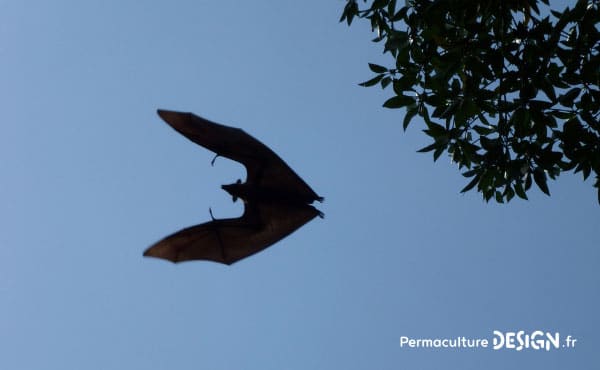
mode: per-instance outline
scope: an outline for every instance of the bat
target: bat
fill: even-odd
[[[166,259],[174,263],[191,260],[207,260],[229,265],[263,250],[287,236],[317,216],[324,218],[323,213],[311,205],[314,201],[322,202],[323,198],[316,194],[278,155],[265,145],[241,129],[215,123],[190,113],[162,110],[158,110],[158,115],[175,130],[193,142],[215,153],[215,157],[211,163],[219,156],[225,157],[242,164],[247,172],[246,181],[222,185],[222,189],[231,195],[234,202],[240,198],[244,203],[244,212],[240,218],[215,219],[210,211],[211,221],[183,229],[170,235],[151,246],[144,252],[144,256]]]

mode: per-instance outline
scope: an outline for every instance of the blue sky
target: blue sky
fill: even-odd
[[[599,209],[591,181],[582,182],[580,175],[565,174],[550,185],[551,198],[534,190],[528,202],[517,200],[507,205],[485,204],[478,193],[458,194],[466,182],[446,156],[434,164],[430,156],[414,152],[428,142],[416,124],[402,133],[403,112],[380,108],[388,93],[356,86],[371,76],[366,62],[387,63],[378,46],[370,43],[369,25],[358,22],[350,28],[337,23],[344,2],[255,1],[251,2],[171,1],[136,2],[130,0],[95,2],[0,1],[0,105],[2,109],[0,144],[0,223],[0,369],[416,369],[597,368],[600,337]],[[318,207],[326,214],[264,252],[229,267],[209,262],[174,263],[141,257],[146,247],[175,230],[209,220],[209,206],[218,219],[242,213],[220,186],[245,176],[243,167],[220,157],[211,168],[212,153],[190,142],[165,125],[155,113],[157,108],[191,111],[218,122],[242,128],[271,147],[327,201]],[[577,348],[550,351],[471,349],[400,349],[399,336],[419,338],[492,338],[492,330],[530,332],[537,329],[577,337]]]

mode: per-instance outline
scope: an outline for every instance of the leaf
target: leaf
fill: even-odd
[[[448,132],[445,127],[436,123],[432,122],[431,122],[427,124],[428,127],[429,128],[423,131],[429,136],[436,138],[443,135],[446,135]]]
[[[495,127],[485,127],[478,125],[476,125],[472,128],[480,135],[489,135],[497,131]]]
[[[397,95],[387,100],[383,105],[383,107],[390,108],[390,109],[401,108],[410,105],[415,104],[415,100],[414,98],[403,95]]]
[[[405,91],[412,90],[414,85],[416,84],[417,75],[413,74],[404,74],[402,77],[393,81],[393,87],[395,92],[399,95],[403,93]]]
[[[348,1],[344,8],[343,12],[339,21],[340,22],[341,22],[345,19],[347,22],[348,26],[350,26],[354,17],[357,15],[359,10],[358,5],[355,0],[350,0],[352,1]]]
[[[557,100],[555,90],[549,79],[550,78],[545,77],[547,78],[542,79],[540,85],[540,86],[542,90],[551,101],[554,102]]]
[[[438,161],[437,160],[442,153],[444,152],[445,148],[445,146],[439,146],[434,152],[433,157],[434,161]]]
[[[387,11],[389,15],[389,16],[393,16],[395,14],[396,4],[396,0],[391,0],[388,5]]]
[[[523,100],[528,100],[532,99],[537,95],[537,91],[536,87],[531,84],[527,84],[521,88],[519,92],[519,98]]]
[[[474,169],[470,170],[463,173],[461,174],[465,177],[471,177],[479,173],[480,171],[479,167]]]
[[[497,173],[496,169],[490,168],[486,168],[482,173],[481,181],[479,183],[479,189],[483,191],[492,191],[492,193],[487,197],[488,201],[494,194],[493,195],[493,190],[495,187],[495,177]]]
[[[560,119],[564,120],[568,120],[574,117],[574,113],[572,112],[566,112],[558,110],[552,109],[551,112],[552,115]]]
[[[550,194],[546,181],[546,177],[545,172],[539,167],[534,170],[533,174],[534,180],[538,186],[545,194],[550,195]]]
[[[480,174],[479,174],[473,178],[460,192],[460,193],[464,193],[470,190],[478,183],[480,178]]]
[[[375,77],[367,81],[360,83],[359,82],[359,86],[368,87],[373,86],[380,82],[384,76],[383,74],[380,74]]]
[[[416,105],[412,105],[407,108],[407,112],[403,120],[403,128],[405,132],[412,119],[418,112],[417,106]]]
[[[418,150],[416,151],[422,153],[423,153],[431,151],[435,149],[439,146],[438,143],[434,143],[430,145],[429,145]]]
[[[371,9],[376,9],[383,8],[386,4],[387,0],[374,0],[374,1],[371,6]]]
[[[427,106],[421,101],[418,106],[418,112],[419,114],[427,124],[432,123],[432,122],[429,115]]]
[[[593,186],[597,188],[598,190],[597,194],[598,198],[599,205],[600,203],[600,175],[597,175],[595,179],[596,180]]]
[[[523,135],[524,136],[529,135],[531,130],[531,119],[530,114],[528,109],[524,108],[517,108],[512,115],[509,121],[509,125],[515,128],[515,135],[519,136]]]
[[[410,8],[409,6],[405,6],[399,10],[393,17],[391,20],[392,22],[396,22],[402,20],[407,15],[408,11]]]
[[[511,185],[506,185],[505,190],[503,194],[504,195],[506,196],[507,202],[511,202],[509,201],[515,196],[515,192],[514,191],[510,186]]]
[[[529,200],[528,199],[524,190],[521,184],[520,183],[516,183],[514,187],[515,193],[518,194],[516,195],[522,199],[527,200]]]
[[[566,93],[560,96],[558,100],[563,106],[570,107],[573,105],[574,99],[578,96],[581,91],[581,88],[575,87],[570,90]]]
[[[368,63],[370,70],[375,73],[384,73],[388,72],[388,69],[385,67],[372,63]]]
[[[587,162],[582,168],[584,182],[588,178],[591,172],[591,167]]]
[[[482,148],[486,150],[487,151],[492,151],[496,150],[501,146],[501,142],[499,138],[492,139],[488,139],[488,138],[484,136],[480,136],[480,141]]]
[[[384,89],[391,83],[392,79],[388,76],[381,80],[381,85],[382,89]]]

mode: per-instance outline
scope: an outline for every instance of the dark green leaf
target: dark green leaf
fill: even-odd
[[[405,16],[406,18],[407,13],[410,8],[408,6],[404,6],[406,7],[401,8],[393,17],[391,21],[394,22],[395,22],[402,20]]]
[[[374,0],[372,4],[371,9],[377,9],[382,8],[386,5],[387,1],[388,0]]]
[[[445,148],[444,146],[439,146],[434,152],[433,157],[434,161],[438,161],[437,160],[442,153],[444,152]]]
[[[432,144],[427,146],[416,151],[422,153],[431,151],[439,147],[439,145],[438,143],[434,143]]]
[[[464,193],[470,190],[478,183],[480,178],[480,174],[479,174],[473,178],[460,192],[460,193]]]
[[[586,163],[582,168],[584,182],[588,178],[591,172],[591,166],[590,166]]]
[[[461,174],[465,177],[471,177],[479,173],[481,169],[477,168],[475,169],[474,169],[467,171]]]
[[[496,132],[496,128],[492,127],[485,127],[478,125],[477,125],[472,128],[480,135],[489,135],[495,132]]]
[[[516,183],[514,187],[515,188],[515,192],[521,199],[528,200],[528,199],[524,190],[521,184],[520,183]]]
[[[550,195],[550,194],[546,181],[546,175],[542,169],[540,168],[536,168],[533,173],[533,176],[535,181],[538,186],[545,194]]]
[[[391,0],[388,5],[387,11],[390,17],[391,17],[395,14],[396,4],[396,0]]]
[[[369,67],[372,72],[380,74],[380,73],[384,73],[388,72],[388,70],[387,68],[376,64],[370,63],[368,63]]]
[[[415,104],[415,100],[414,98],[403,95],[399,95],[391,98],[386,101],[383,105],[383,107],[390,108],[399,108],[413,104]]]
[[[572,112],[567,112],[556,110],[552,110],[551,113],[554,116],[560,119],[566,120],[570,119],[574,117],[574,113]]]
[[[526,177],[525,178],[525,190],[527,191],[531,188],[532,184],[532,178],[531,173],[527,173]]]
[[[417,76],[415,75],[410,74],[406,74],[400,78],[393,81],[393,87],[395,92],[399,95],[403,93],[405,91],[412,90],[414,85],[415,85]]]
[[[542,90],[551,101],[554,102],[557,100],[556,95],[554,87],[551,83],[549,79],[546,76],[541,82],[540,86]]]
[[[407,112],[403,120],[403,129],[406,130],[411,121],[413,117],[417,114],[418,110],[416,105],[412,105],[407,108]]]
[[[510,200],[514,197],[515,193],[513,189],[509,186],[511,185],[507,185],[505,188],[503,195],[505,195],[508,203]]]
[[[596,180],[594,186],[595,187],[598,189],[597,195],[598,197],[598,202],[600,205],[600,176],[596,176]]]
[[[361,83],[358,85],[365,87],[373,86],[380,82],[384,76],[384,74],[380,74],[375,77],[367,81]]]
[[[428,135],[435,138],[447,134],[447,131],[445,127],[436,123],[432,122],[431,122],[427,124],[428,128],[423,131]]]
[[[381,80],[381,85],[382,89],[384,89],[391,83],[392,79],[388,76]]]
[[[570,107],[573,105],[574,99],[578,96],[581,91],[581,88],[575,87],[577,88],[573,88],[566,93],[562,95],[558,98],[559,101],[563,106]]]
[[[484,136],[480,136],[480,141],[482,148],[488,151],[493,151],[497,149],[497,148],[501,146],[501,143],[499,139],[489,139]]]
[[[351,25],[353,18],[357,15],[359,10],[358,5],[355,0],[352,0],[347,2],[344,9],[341,17],[339,21],[341,22],[345,19],[346,20],[348,25]]]

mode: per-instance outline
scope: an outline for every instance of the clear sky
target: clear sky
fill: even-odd
[[[365,21],[350,27],[337,23],[344,1],[32,1],[0,1],[0,128],[0,369],[33,369],[345,369],[598,369],[600,341],[600,263],[599,208],[591,179],[584,183],[579,175],[566,174],[550,184],[551,198],[533,190],[528,202],[516,200],[507,205],[485,204],[478,193],[458,194],[466,182],[446,156],[434,164],[430,155],[414,152],[428,142],[416,122],[404,135],[401,126],[403,112],[380,108],[390,92],[356,86],[372,76],[366,62],[387,63]],[[326,214],[265,251],[231,266],[207,262],[172,263],[141,257],[148,245],[181,228],[209,220],[209,206],[218,218],[240,215],[241,209],[219,186],[246,177],[243,167],[220,157],[211,168],[212,153],[179,136],[155,114],[157,108],[191,111],[218,122],[242,128],[270,146],[327,201],[318,207]],[[575,348],[548,351],[473,349],[421,349],[400,347],[399,338],[493,338],[492,330],[532,332],[537,329],[579,339]]]

